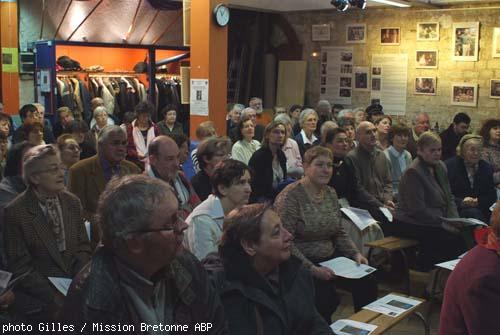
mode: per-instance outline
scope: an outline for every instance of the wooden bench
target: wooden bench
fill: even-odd
[[[402,257],[403,263],[403,272],[404,272],[406,288],[405,292],[409,297],[410,293],[410,279],[409,266],[407,256],[405,250],[419,245],[419,242],[415,240],[390,236],[382,239],[365,243],[365,246],[369,247],[368,254],[368,260],[370,261],[372,253],[374,249],[380,249],[390,254],[396,252],[400,253]]]
[[[405,319],[412,314],[418,317],[422,322],[424,326],[425,334],[428,335],[430,334],[430,327],[428,323],[422,315],[418,310],[425,304],[421,304],[408,310],[402,314],[397,317],[392,317],[376,312],[364,309],[353,315],[348,319],[351,320],[361,322],[377,326],[376,330],[370,335],[376,335],[383,334],[395,326],[401,321]],[[425,302],[425,300],[418,298],[408,296],[408,298],[420,301]]]

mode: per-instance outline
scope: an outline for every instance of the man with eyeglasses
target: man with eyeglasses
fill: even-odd
[[[98,198],[103,191],[107,183],[114,177],[120,177],[131,174],[136,174],[140,173],[140,169],[134,164],[125,160],[127,152],[127,137],[125,131],[118,126],[107,126],[99,133],[98,142],[98,154],[86,159],[82,160],[75,164],[69,169],[68,180],[68,189],[80,198],[84,212],[83,213],[85,219],[91,222],[91,238],[92,246],[95,247],[99,241],[98,230],[96,229],[94,217],[98,204]]]
[[[39,123],[44,126],[43,137],[44,142],[48,144],[51,143],[55,143],[55,139],[49,121],[44,119],[44,109],[43,105],[39,104],[27,104],[22,106],[19,112],[20,117],[22,122],[22,125],[14,131],[12,142],[15,144],[27,139],[25,133],[24,129],[27,125],[35,123]],[[49,127],[47,127],[45,121],[49,122]]]
[[[193,255],[182,249],[183,231],[187,228],[186,223],[179,218],[177,200],[171,187],[162,180],[143,175],[136,175],[112,180],[107,186],[100,199],[98,210],[99,222],[103,232],[103,246],[97,250],[91,261],[74,280],[67,297],[62,320],[79,328],[86,327],[96,333],[107,327],[126,325],[128,333],[170,334],[182,332],[194,333],[201,322],[207,325],[202,334],[226,334],[223,312],[218,296],[210,284],[206,273]]]

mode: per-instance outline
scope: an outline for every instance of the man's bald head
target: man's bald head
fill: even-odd
[[[361,121],[356,130],[356,136],[359,143],[362,147],[369,151],[373,150],[375,148],[377,141],[375,134],[376,134],[376,128],[374,124],[368,121]]]
[[[175,141],[170,137],[162,135],[155,138],[150,144],[148,148],[149,161],[155,175],[159,178],[168,182],[172,181],[176,177],[179,170],[179,157],[180,151]]]

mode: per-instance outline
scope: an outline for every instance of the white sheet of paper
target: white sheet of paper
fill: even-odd
[[[359,265],[354,261],[345,257],[339,257],[320,263],[321,266],[327,267],[333,270],[337,276],[352,279],[358,279],[363,277],[375,271],[376,269],[367,265],[361,264]]]
[[[460,259],[457,259],[440,263],[436,264],[436,266],[453,271],[456,266],[460,261],[462,259],[458,258]]]
[[[72,280],[71,278],[57,277],[48,277],[48,278],[53,285],[65,296],[67,295],[69,288],[71,284]]]
[[[496,202],[492,204],[489,209],[492,213],[493,211],[494,210],[496,206]],[[497,193],[498,195],[498,192]]]
[[[440,217],[443,221],[458,226],[456,227],[464,226],[462,227],[471,226],[483,226],[487,227],[488,225],[482,221],[472,218],[450,218]]]
[[[385,207],[379,207],[379,208],[384,215],[385,215],[389,222],[393,222],[393,216],[389,209]]]
[[[410,309],[422,303],[421,301],[416,300],[409,298],[404,297],[393,294],[389,294],[373,302],[368,305],[363,307],[363,309],[371,310],[380,313],[393,317],[397,317],[405,312]]]
[[[362,231],[370,225],[372,224],[376,224],[377,222],[370,214],[367,210],[357,208],[353,207],[349,207],[347,208],[342,208],[340,209],[358,228]]]
[[[90,242],[91,236],[91,223],[87,220],[85,220],[84,223],[86,230],[87,235]]]
[[[335,334],[340,335],[368,335],[372,333],[377,327],[376,325],[373,325],[346,319],[341,319],[330,325],[330,327]]]
[[[9,282],[12,276],[12,274],[11,272],[3,271],[0,270],[0,289],[3,288],[3,289],[7,288]]]

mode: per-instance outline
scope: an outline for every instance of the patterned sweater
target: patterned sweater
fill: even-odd
[[[315,263],[330,259],[337,248],[344,257],[352,258],[359,252],[350,238],[345,231],[341,222],[342,216],[339,208],[338,199],[334,189],[328,186],[326,190],[325,197],[321,204],[314,204],[304,189],[303,180],[300,180],[287,186],[278,196],[275,201],[275,207],[280,216],[285,228],[295,237],[292,246],[292,253],[303,261],[304,265],[310,267]]]

